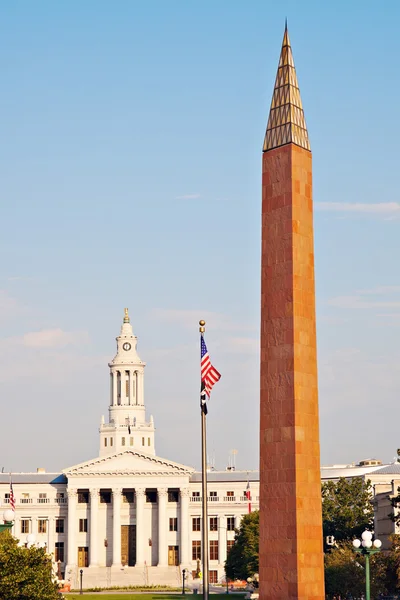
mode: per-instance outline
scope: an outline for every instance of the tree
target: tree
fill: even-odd
[[[325,554],[325,591],[328,598],[339,597],[347,598],[352,597],[359,598],[363,596],[365,592],[365,557],[355,552],[350,542],[341,542],[329,552]],[[381,594],[385,594],[392,591],[387,580],[387,560],[383,552],[374,554],[370,558],[371,588],[371,597],[374,598]]]
[[[17,540],[13,538],[9,532],[2,532],[0,536],[0,600],[59,600],[58,585],[53,582],[52,564],[51,559],[42,548],[38,548],[33,546],[29,548],[19,547]]]
[[[234,544],[229,551],[225,565],[226,576],[231,580],[238,579],[247,579],[259,571],[259,511],[254,511],[249,514],[244,516],[239,527],[235,532]]]
[[[370,481],[364,482],[363,478],[358,477],[348,480],[342,478],[337,481],[329,481],[322,484],[322,508],[323,530],[324,537],[333,535],[336,541],[351,540],[360,536],[363,531],[367,528],[371,528],[373,524],[373,508],[371,502],[372,490]]]

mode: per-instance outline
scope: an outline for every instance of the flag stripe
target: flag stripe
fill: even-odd
[[[9,503],[12,510],[15,511],[15,498],[14,496],[12,482],[10,482],[10,494]]]
[[[201,335],[201,360],[200,364],[201,368],[201,380],[202,384],[201,391],[201,406],[203,411],[207,414],[206,400],[206,396],[210,397],[211,392],[212,388],[216,382],[220,379],[221,375],[217,370],[211,363],[208,351],[205,343],[203,335]]]

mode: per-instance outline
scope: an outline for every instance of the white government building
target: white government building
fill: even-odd
[[[153,416],[147,421],[144,399],[144,364],[137,353],[137,338],[133,333],[127,309],[120,334],[117,338],[117,354],[110,363],[110,402],[108,423],[102,418],[100,429],[100,450],[97,458],[66,468],[61,473],[48,473],[39,468],[36,473],[11,474],[16,505],[13,535],[24,543],[29,534],[34,534],[37,543],[45,543],[63,578],[78,588],[79,572],[83,568],[83,587],[123,585],[182,584],[182,569],[188,569],[189,580],[197,568],[197,559],[201,559],[201,474],[192,468],[157,456],[155,449],[155,430]],[[248,512],[248,501],[244,493],[249,480],[253,508],[258,509],[258,471],[242,472],[232,469],[220,472],[208,472],[210,581],[216,583],[224,580],[224,565],[229,547],[233,544],[234,532],[242,516]],[[0,474],[0,495],[3,505],[9,501],[9,474]]]
[[[137,339],[133,333],[126,309],[121,334],[117,338],[117,354],[110,363],[110,402],[108,424],[101,420],[99,457],[65,469],[61,473],[48,473],[39,468],[36,473],[21,473],[12,475],[16,507],[13,534],[24,543],[30,533],[54,555],[55,570],[76,589],[79,584],[79,571],[83,569],[83,587],[162,584],[181,585],[183,568],[188,570],[189,578],[194,575],[201,552],[201,474],[190,467],[158,457],[155,451],[155,430],[153,418],[146,420],[144,397],[144,364],[137,353]],[[249,481],[252,509],[259,509],[259,471],[237,471],[231,467],[224,471],[209,470],[208,475],[210,583],[224,583],[224,562],[242,516],[248,513],[246,486]],[[388,517],[388,497],[395,495],[400,482],[400,463],[384,465],[378,460],[370,459],[354,464],[321,467],[321,481],[358,477],[371,480],[374,488],[375,530],[387,546],[389,534],[400,530]],[[9,475],[4,473],[0,475],[0,496],[3,506],[9,502]]]

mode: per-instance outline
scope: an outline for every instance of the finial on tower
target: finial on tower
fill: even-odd
[[[200,320],[199,323],[199,331],[200,333],[204,333],[205,331],[205,326],[206,322],[204,320]]]
[[[130,323],[130,320],[128,312],[128,308],[125,308],[124,311],[124,321],[122,322],[126,323]]]
[[[311,150],[299,89],[286,20],[285,27],[278,68],[263,147],[263,152],[291,143],[295,144],[307,150]]]

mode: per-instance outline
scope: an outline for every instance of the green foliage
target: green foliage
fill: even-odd
[[[230,580],[239,579],[247,579],[259,571],[259,512],[255,511],[244,516],[241,522],[239,529],[236,530],[234,544],[229,551],[225,566],[226,575]]]
[[[0,600],[58,600],[58,587],[52,580],[52,566],[51,559],[42,548],[32,547],[28,549],[18,547],[17,542],[8,532],[2,532],[0,536]]]
[[[373,508],[371,502],[372,490],[370,481],[364,482],[363,478],[357,477],[349,480],[342,478],[337,481],[329,481],[322,484],[322,508],[323,528],[324,538],[327,536],[334,536],[336,541],[350,540],[360,536],[363,531],[367,528],[372,528],[373,522]]]
[[[352,597],[359,598],[365,595],[365,557],[359,553],[355,552],[350,542],[341,542],[329,552],[325,554],[325,590],[328,598],[339,597],[347,598]],[[371,597],[375,598],[382,594],[392,594],[396,591],[392,584],[388,559],[384,552],[378,552],[370,556]]]

